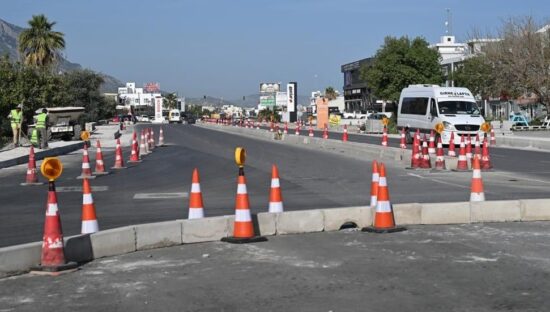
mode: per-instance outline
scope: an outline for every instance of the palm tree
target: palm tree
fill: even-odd
[[[165,106],[169,109],[175,109],[176,107],[177,101],[177,97],[175,93],[170,93],[164,96],[164,98]]]
[[[28,21],[30,28],[23,30],[19,36],[19,52],[25,64],[28,65],[40,67],[47,67],[55,63],[59,55],[59,51],[65,47],[64,33],[51,30],[56,23],[54,22],[49,22],[45,15],[33,15],[32,19]]]
[[[329,101],[332,100],[336,99],[338,95],[337,91],[332,87],[330,86],[325,89],[325,99],[326,97]]]

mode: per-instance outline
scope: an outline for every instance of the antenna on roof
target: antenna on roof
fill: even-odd
[[[447,16],[447,18],[445,22],[446,32],[447,35],[452,35],[452,14],[450,8],[446,8]]]

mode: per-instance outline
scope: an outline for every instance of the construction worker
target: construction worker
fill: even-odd
[[[23,119],[23,115],[22,110],[23,105],[19,104],[16,108],[11,110],[9,115],[8,116],[9,121],[10,119],[13,136],[13,141],[14,147],[16,147],[20,145],[20,141],[19,143],[20,138]]]
[[[35,126],[36,131],[38,135],[38,144],[40,149],[43,149],[48,147],[48,139],[47,134],[48,120],[47,109],[43,108],[40,114],[34,116]],[[33,132],[33,137],[34,135],[34,130]],[[31,137],[31,142],[32,140],[32,135]]]

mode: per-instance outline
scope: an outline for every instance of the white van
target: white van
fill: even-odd
[[[181,117],[180,115],[180,111],[176,109],[174,109],[169,111],[168,119],[169,123],[182,123]]]
[[[442,87],[435,85],[409,85],[409,87],[403,89],[401,93],[398,107],[397,124],[398,130],[405,129],[408,144],[412,142],[412,134],[418,129],[424,133],[428,133],[439,123],[444,124],[444,130],[441,134],[443,144],[449,144],[451,132],[454,132],[454,144],[460,144],[461,136],[469,134],[474,137],[478,134],[482,135],[481,126],[485,121],[481,113],[471,92],[466,88]]]

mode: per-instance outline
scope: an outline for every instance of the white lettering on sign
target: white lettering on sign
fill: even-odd
[[[440,91],[440,95],[445,96],[472,96],[469,92],[463,91]]]

